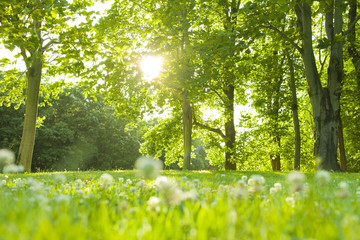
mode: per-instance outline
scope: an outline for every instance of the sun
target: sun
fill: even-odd
[[[160,73],[162,69],[162,65],[163,61],[162,57],[156,56],[145,56],[142,60],[140,64],[141,69],[143,73],[144,77],[147,81],[150,81],[159,76]]]

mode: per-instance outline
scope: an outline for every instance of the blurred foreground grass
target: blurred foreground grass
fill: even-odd
[[[0,175],[0,239],[219,239],[360,239],[360,189],[359,174],[339,173],[331,173],[329,179],[316,177],[312,174],[305,174],[305,180],[295,174],[292,181],[287,173],[253,172],[238,172],[204,171],[198,172],[176,171],[162,171],[158,180],[141,180],[135,171],[110,171],[106,172],[96,171],[83,172],[47,173]]]

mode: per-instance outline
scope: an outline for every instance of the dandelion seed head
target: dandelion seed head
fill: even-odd
[[[324,170],[319,170],[315,175],[315,179],[317,180],[318,184],[322,186],[326,185],[331,181],[331,177],[329,172]]]
[[[138,174],[146,179],[155,179],[158,175],[160,170],[161,171],[163,167],[163,166],[162,162],[158,160],[152,158],[146,157],[141,157],[135,161],[135,167],[138,171]]]

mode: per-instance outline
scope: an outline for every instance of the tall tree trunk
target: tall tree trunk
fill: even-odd
[[[225,93],[227,97],[225,105],[226,105],[225,110],[225,115],[226,119],[225,126],[225,144],[226,148],[225,155],[225,170],[236,170],[236,164],[234,161],[233,157],[235,149],[235,139],[236,135],[234,119],[234,92],[235,90],[234,85],[230,84],[228,87],[228,89],[224,90],[224,94]]]
[[[339,131],[338,140],[338,144],[340,156],[340,167],[343,172],[346,172],[347,170],[347,164],[345,148],[343,133],[343,130],[342,121],[340,118]]]
[[[348,35],[348,39],[349,43],[348,52],[350,56],[352,62],[355,69],[356,74],[356,78],[359,103],[360,101],[360,54],[356,47],[356,30],[355,25],[350,31]],[[348,26],[349,24],[349,28],[354,21],[355,21],[357,12],[357,1],[355,0],[349,0],[350,7],[349,14],[349,18],[348,16],[349,21]]]
[[[37,57],[33,56],[31,65],[27,71],[27,85],[25,107],[25,114],[23,130],[17,161],[17,163],[24,166],[25,172],[31,172],[31,168],[33,152],[35,140],[36,128],[36,123],[38,108],[39,91],[40,87],[41,80],[42,64],[43,64],[41,59]]]
[[[183,93],[182,100],[183,123],[183,128],[184,148],[184,157],[183,168],[184,170],[188,170],[190,169],[191,157],[192,135],[192,111],[190,103],[188,99],[188,95],[186,91]]]
[[[289,82],[292,98],[292,110],[293,116],[294,130],[295,138],[294,159],[294,170],[300,170],[300,159],[301,143],[300,126],[298,112],[298,104],[296,92],[295,74],[293,61],[288,51],[287,52],[287,56],[290,74],[290,82]]]
[[[272,168],[273,171],[281,171],[281,156],[279,151],[274,155],[272,154],[270,155]],[[279,135],[273,138],[275,143],[278,147],[279,150],[281,146],[281,136]]]
[[[301,27],[303,32],[302,47],[302,56],[305,68],[305,74],[308,84],[316,132],[316,142],[315,153],[318,163],[317,167],[320,169],[336,171],[341,171],[337,161],[337,151],[338,131],[340,116],[340,95],[343,70],[342,57],[342,43],[335,40],[335,35],[341,33],[342,19],[342,14],[340,5],[341,1],[335,1],[335,6],[331,6],[329,11],[326,15],[326,30],[328,38],[331,42],[331,46],[330,61],[328,69],[328,76],[327,87],[322,87],[315,60],[312,42],[312,16],[311,8],[306,1],[299,1],[295,10]]]

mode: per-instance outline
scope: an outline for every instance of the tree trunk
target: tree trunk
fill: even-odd
[[[226,120],[225,125],[225,144],[226,148],[225,155],[225,170],[236,170],[236,164],[234,161],[233,157],[235,149],[235,139],[236,135],[234,119],[234,85],[230,84],[228,87],[228,89],[224,90],[224,94],[225,93],[227,97],[225,105],[226,105],[225,110],[225,116]]]
[[[294,65],[290,55],[288,51],[287,50],[287,55],[290,73],[290,82],[289,82],[292,98],[292,109],[293,117],[294,129],[295,139],[294,160],[294,170],[300,170],[300,159],[301,143],[300,126],[298,112],[298,104],[296,92],[296,87],[294,69]]]
[[[280,152],[277,152],[275,155],[275,156],[271,154],[270,156],[271,160],[272,170],[275,171],[281,171],[281,157]],[[281,146],[281,138],[279,135],[275,137],[274,140],[278,147],[279,150]]]
[[[355,69],[356,74],[356,78],[359,103],[360,101],[360,54],[356,47],[356,29],[354,26],[349,33],[348,36],[349,45],[348,50],[351,60]],[[351,23],[355,22],[357,11],[357,1],[355,0],[349,0],[350,7],[349,14],[349,18],[348,16],[349,22],[348,24],[350,28]]]
[[[188,170],[190,169],[191,157],[192,135],[192,111],[190,103],[188,99],[187,92],[184,92],[182,97],[183,97],[182,105],[183,119],[183,128],[184,148],[184,157],[183,168],[184,170]]]
[[[340,117],[339,131],[338,140],[338,144],[340,156],[340,167],[343,172],[346,172],[347,170],[347,164],[345,148],[343,133],[343,130],[342,121]]]
[[[25,172],[31,172],[31,168],[33,152],[35,140],[36,128],[36,124],[38,108],[38,104],[39,92],[41,80],[42,64],[43,64],[41,59],[33,56],[32,62],[31,66],[27,69],[27,85],[25,107],[25,114],[23,130],[19,151],[19,154],[17,159],[17,163],[24,166]]]
[[[317,168],[332,171],[341,171],[337,161],[337,151],[338,131],[340,116],[340,95],[343,70],[342,57],[342,43],[335,40],[335,35],[341,33],[342,22],[341,1],[335,1],[335,5],[330,6],[329,12],[326,15],[326,30],[328,38],[331,43],[330,60],[328,70],[328,76],[327,87],[322,87],[315,60],[312,42],[312,16],[311,8],[306,1],[299,1],[295,10],[303,33],[302,46],[302,56],[305,68],[305,75],[307,80],[312,108],[316,132],[316,139],[315,156],[318,162]]]

